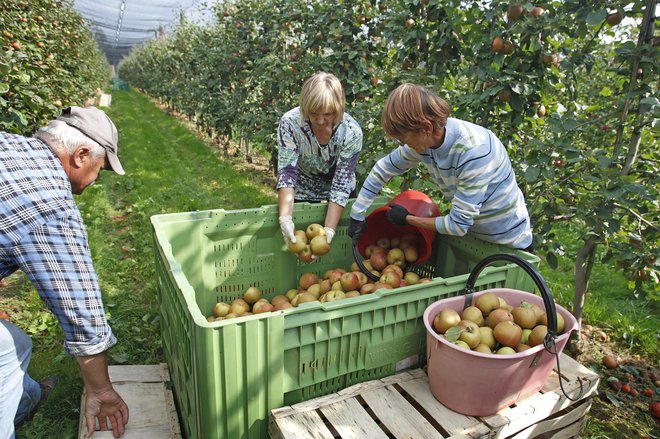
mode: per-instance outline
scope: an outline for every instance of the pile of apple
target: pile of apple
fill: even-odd
[[[324,227],[317,223],[312,223],[304,230],[297,230],[293,233],[297,241],[294,243],[288,242],[288,249],[298,257],[302,261],[307,263],[312,262],[315,256],[319,256],[327,254],[330,250],[330,246],[327,241],[326,234]]]
[[[408,263],[414,263],[419,258],[418,243],[419,237],[415,234],[409,233],[394,237],[380,237],[372,244],[366,247],[363,255],[364,259],[363,263],[366,268],[375,275],[380,276],[389,265],[394,265],[402,267]]]
[[[213,314],[207,317],[207,321],[211,322],[221,320],[230,319],[247,315],[257,314],[274,311],[291,307],[291,304],[281,304],[274,299],[268,302],[268,299],[262,297],[261,291],[256,287],[250,286],[245,291],[241,297],[235,299],[230,303],[222,301],[217,302],[213,308]]]
[[[547,313],[537,305],[522,300],[516,307],[508,304],[503,298],[492,292],[487,292],[477,297],[474,305],[465,308],[461,313],[451,308],[445,308],[436,315],[433,321],[433,327],[437,333],[443,335],[446,340],[466,349],[487,354],[513,354],[518,353],[542,343],[547,334]],[[564,331],[565,324],[561,314],[557,313],[557,336]]]

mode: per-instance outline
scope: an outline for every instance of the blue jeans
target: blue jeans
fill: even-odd
[[[41,394],[40,385],[28,375],[27,371],[32,351],[32,343],[30,337],[21,329],[4,319],[0,319],[0,439],[15,438],[14,425],[24,420],[39,401]]]

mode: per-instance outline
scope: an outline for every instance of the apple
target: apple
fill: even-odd
[[[547,326],[543,325],[538,325],[534,327],[528,337],[528,344],[533,347],[542,344],[547,334]]]
[[[341,277],[339,281],[343,291],[350,291],[359,288],[360,279],[358,277],[354,272],[345,272]]]
[[[381,237],[377,239],[376,244],[378,246],[386,250],[390,248],[391,245],[390,240],[388,237]]]
[[[524,8],[520,5],[516,4],[511,4],[513,5],[510,5],[507,11],[507,18],[509,22],[514,21],[520,18],[524,12]]]
[[[252,309],[253,314],[258,314],[267,312],[271,312],[274,310],[274,306],[266,300],[264,298],[262,302],[262,300],[257,301],[254,305]]]
[[[307,237],[310,241],[315,237],[321,235],[325,235],[325,230],[323,226],[319,224],[315,223],[311,223],[306,229],[306,233]]]
[[[494,329],[500,322],[505,321],[509,321],[513,322],[514,320],[513,316],[510,311],[504,308],[498,308],[491,311],[486,320],[488,326]]]
[[[358,284],[358,289],[369,282],[367,275],[360,271],[353,271],[353,272],[358,278],[359,283]]]
[[[524,328],[522,332],[522,343],[527,344],[529,344],[528,338],[530,333],[532,332],[532,329],[530,329]]]
[[[291,242],[288,242],[287,247],[290,252],[295,253],[299,253],[304,249],[306,245],[306,241],[304,241],[296,237],[296,241],[295,243]]]
[[[528,349],[531,349],[531,346],[528,345],[521,342],[515,347],[515,351],[518,352],[522,352]]]
[[[486,345],[482,343],[478,344],[473,350],[473,351],[482,353],[487,354],[491,354],[492,352],[492,350]]]
[[[452,343],[462,348],[467,350],[471,350],[468,344],[465,342],[461,340],[457,340]]]
[[[296,302],[297,302],[295,306],[297,306],[303,303],[311,302],[313,301],[317,301],[317,298],[311,294],[306,292],[302,293],[301,293],[296,296]]]
[[[230,306],[229,314],[230,313],[239,316],[249,311],[250,307],[248,303],[244,300],[242,298],[238,298],[233,300]]]
[[[321,293],[321,285],[320,283],[316,283],[309,286],[308,290],[307,288],[307,293],[312,294],[317,299],[320,297]]]
[[[331,290],[332,286],[330,279],[324,279],[320,284],[320,294],[323,294]]]
[[[329,302],[336,301],[344,299],[346,296],[344,292],[340,290],[332,290],[328,292],[324,295],[325,302]]]
[[[401,248],[401,237],[399,236],[395,236],[397,237],[392,237],[390,240],[390,246],[393,248]]]
[[[531,15],[535,17],[539,17],[541,15],[545,12],[545,10],[544,8],[539,6],[534,6],[531,11]]]
[[[338,281],[339,281],[341,277],[346,271],[343,269],[336,269],[334,270],[333,270],[328,278],[329,279],[331,284],[333,284]]]
[[[320,282],[319,276],[311,272],[306,272],[308,273],[304,273],[300,276],[299,283],[300,289],[302,289],[306,290],[312,285]]]
[[[419,254],[418,249],[412,246],[409,246],[404,249],[404,258],[406,262],[411,263],[415,262],[419,258]]]
[[[393,271],[389,271],[381,275],[379,280],[380,282],[388,285],[392,287],[393,288],[397,288],[399,287],[401,282],[401,278],[398,273],[397,273]]]
[[[392,286],[388,284],[378,281],[373,284],[374,286],[374,291],[376,291],[380,289],[392,289]]]
[[[537,316],[534,310],[530,306],[526,306],[522,305],[515,307],[511,310],[512,317],[513,315],[514,322],[524,329],[532,329],[537,323]]]
[[[360,296],[360,292],[356,290],[352,290],[345,293],[345,298],[357,297]]]
[[[434,317],[433,324],[434,329],[440,334],[444,334],[450,327],[457,326],[461,320],[461,316],[459,314],[455,309],[447,308],[442,310]]]
[[[398,277],[403,277],[404,275],[402,268],[398,265],[390,264],[381,270],[381,274],[385,274],[387,272],[394,272],[400,276]]]
[[[468,320],[460,320],[458,326],[461,330],[460,334],[459,339],[467,343],[471,350],[480,344],[481,340],[481,334],[478,325],[472,321]]]
[[[393,265],[391,264],[401,267],[405,264],[406,259],[403,251],[399,248],[391,248],[388,252],[386,258],[388,264]]]
[[[561,334],[563,331],[565,327],[565,323],[563,318],[559,312],[557,312],[556,315],[557,326],[556,331],[557,334]],[[539,318],[539,324],[548,326],[547,325],[547,316],[545,312],[543,312],[543,313]]]
[[[491,328],[487,326],[481,326],[483,327],[479,327],[479,329],[481,337],[481,344],[485,344],[487,346],[492,350],[495,346],[496,345],[496,341],[494,337],[492,328]]]
[[[216,320],[216,317],[214,316],[208,316],[207,318],[207,322],[212,322]],[[223,317],[218,317],[218,319],[223,319]]]
[[[230,311],[231,306],[225,302],[220,301],[216,303],[213,308],[213,316],[216,317],[223,317],[227,315]]]
[[[329,279],[331,274],[335,269],[329,269],[324,272],[322,279]]]
[[[297,253],[298,257],[302,262],[309,263],[313,261],[314,259],[314,255],[309,244],[306,244],[304,248],[301,252]]]
[[[514,348],[521,343],[522,337],[522,329],[511,320],[502,320],[493,328],[493,334],[496,340],[502,345]]]
[[[381,251],[381,252],[385,252],[385,250],[375,244],[371,244],[365,248],[365,255],[364,255],[366,258],[370,258],[373,253]]]
[[[406,273],[405,272],[404,279],[408,285],[414,285],[420,282],[420,276],[416,273],[410,271]]]
[[[223,318],[224,320],[231,319],[239,317],[238,315],[233,313],[230,313],[228,314]]]
[[[414,233],[406,233],[401,236],[401,248],[405,249],[406,248],[412,246],[416,247],[418,243],[419,239],[418,235]]]
[[[461,314],[462,319],[471,321],[477,324],[477,326],[484,326],[485,320],[482,313],[480,309],[475,306],[470,306],[465,308]]]
[[[496,354],[501,355],[509,355],[516,354],[516,351],[512,348],[507,346],[503,346],[495,352]]]
[[[502,37],[498,36],[497,36],[495,37],[494,37],[491,43],[491,50],[496,53],[498,53],[502,52],[504,45],[504,41]]]
[[[318,235],[311,239],[310,244],[311,249],[313,254],[319,256],[327,254],[330,250],[330,246],[327,241],[326,235]]]
[[[308,243],[308,239],[305,231],[303,230],[296,230],[294,233],[297,243],[298,242]]]
[[[369,260],[371,264],[372,267],[377,270],[381,270],[385,268],[387,265],[387,259],[385,254],[383,253],[377,252],[373,254],[372,255]]]
[[[299,293],[299,290],[297,289],[289,289],[285,294],[285,296],[289,299],[290,303]]]
[[[425,278],[420,278],[419,284],[420,283],[425,283],[432,282],[432,279],[427,277],[423,277]]]
[[[499,307],[499,298],[496,294],[491,292],[487,292],[478,296],[475,302],[475,306],[481,310],[484,316],[486,316],[493,310]]]
[[[284,301],[286,302],[281,302],[276,305],[274,305],[274,311],[278,311],[291,308],[294,306],[288,301]]]
[[[245,300],[248,304],[252,305],[261,299],[261,291],[257,288],[253,286],[251,286],[244,292],[243,296],[243,300]]]
[[[374,293],[373,292],[375,291],[375,284],[371,283],[366,283],[368,284],[364,284],[359,290],[361,295]]]
[[[290,299],[284,295],[276,295],[271,299],[271,303],[276,307],[279,304],[285,302],[290,302]]]

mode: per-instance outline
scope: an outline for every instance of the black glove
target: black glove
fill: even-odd
[[[350,220],[347,233],[351,237],[353,242],[357,242],[360,237],[366,228],[366,221],[362,220],[357,220],[351,217]]]
[[[395,204],[390,204],[390,209],[386,213],[387,219],[392,223],[398,225],[408,225],[406,218],[410,213],[402,206]]]

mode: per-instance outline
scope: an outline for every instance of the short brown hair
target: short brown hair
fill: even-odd
[[[386,135],[394,138],[410,132],[420,131],[424,126],[424,122],[428,121],[432,124],[435,130],[444,128],[451,111],[449,104],[434,92],[423,86],[408,83],[404,83],[392,91],[386,100],[381,119],[381,124]]]
[[[305,120],[309,119],[309,115],[314,112],[323,113],[327,112],[335,114],[334,123],[336,126],[343,118],[345,107],[345,96],[342,85],[339,80],[335,75],[324,72],[319,72],[307,79],[303,85],[300,96],[300,101],[301,117]]]

